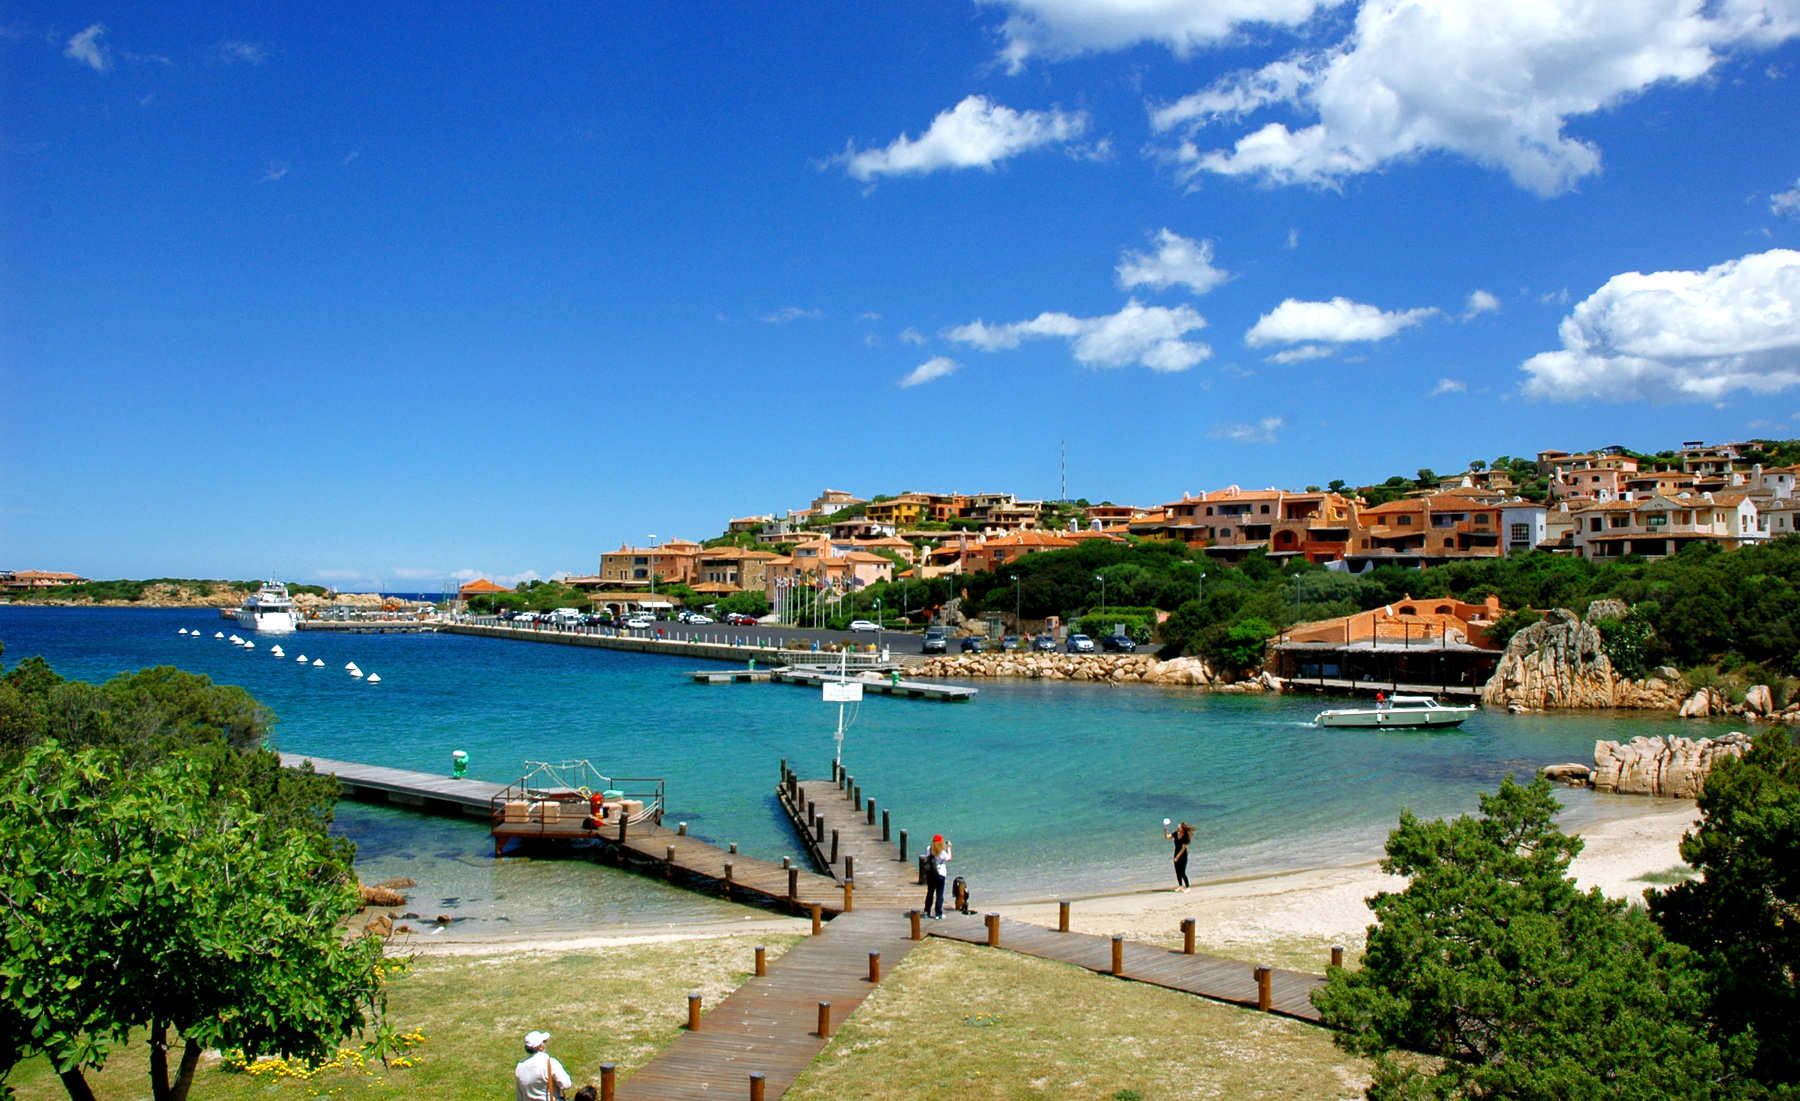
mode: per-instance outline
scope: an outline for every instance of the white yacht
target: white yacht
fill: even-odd
[[[1461,706],[1441,704],[1435,698],[1426,696],[1394,696],[1383,705],[1371,708],[1325,710],[1317,715],[1313,723],[1320,727],[1397,728],[1440,727],[1456,727],[1477,712],[1474,705]]]
[[[297,616],[285,585],[271,579],[263,584],[258,592],[247,597],[237,612],[237,619],[241,626],[255,630],[270,632],[291,632],[297,629]]]

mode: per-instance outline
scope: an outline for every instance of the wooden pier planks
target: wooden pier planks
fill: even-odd
[[[1127,941],[1123,944],[1123,978],[1253,1008],[1258,1004],[1255,964],[1200,954],[1186,955],[1177,950]],[[1063,933],[1030,923],[1001,918],[1000,948],[1067,963],[1105,974],[1112,973],[1111,937],[1070,932]],[[1271,969],[1271,1012],[1318,1024],[1322,1016],[1309,1000],[1312,991],[1325,985],[1324,977],[1282,969]],[[975,944],[987,944],[985,914],[947,914],[942,921],[927,921],[924,933]]]
[[[954,702],[966,702],[972,700],[979,691],[973,687],[941,683],[900,680],[896,681],[891,677],[878,679],[843,675],[818,669],[796,668],[781,668],[773,671],[774,682],[816,687],[828,682],[850,681],[860,683],[865,693],[889,695],[899,697]]]
[[[777,790],[781,803],[817,866],[842,883],[847,857],[853,857],[855,905],[873,908],[902,909],[921,904],[924,887],[916,885],[916,865],[910,852],[907,862],[900,862],[897,825],[890,829],[891,841],[882,842],[880,813],[871,825],[866,810],[858,814],[852,794],[830,780],[796,780],[797,797],[791,796],[786,784]],[[805,824],[809,802],[824,821],[822,842],[816,829],[809,832]],[[831,862],[832,830],[838,830],[838,860]]]
[[[427,810],[441,810],[454,808],[453,812],[486,819],[490,817],[492,799],[504,790],[504,785],[469,779],[459,779],[406,770],[339,761],[302,754],[282,752],[280,756],[283,767],[297,768],[310,759],[317,773],[335,775],[348,794],[363,799],[378,793],[389,802]]]
[[[618,1101],[696,1101],[748,1096],[750,1073],[765,1074],[765,1099],[772,1101],[784,1092],[827,1044],[816,1033],[819,1001],[829,1001],[834,1033],[875,986],[868,981],[868,953],[881,952],[884,975],[912,949],[906,917],[893,912],[858,911],[835,918],[820,935],[808,938],[772,962],[767,977],[752,978],[703,1016],[699,1032],[685,1032],[617,1088]]]

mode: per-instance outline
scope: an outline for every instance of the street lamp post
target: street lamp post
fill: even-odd
[[[656,537],[655,533],[651,533],[649,537],[652,543],[649,568],[650,593],[654,598],[655,571],[656,563],[655,561]]]
[[[1100,610],[1102,619],[1104,619],[1105,603],[1105,581],[1102,575],[1096,573],[1095,578],[1101,585],[1101,606]]]
[[[1015,574],[1011,578],[1015,583],[1015,631],[1022,640],[1023,636],[1021,614],[1021,582],[1019,576]]]
[[[877,649],[879,653],[881,646],[881,637],[883,625],[882,606],[882,602],[881,598],[875,598],[873,602],[877,618]]]

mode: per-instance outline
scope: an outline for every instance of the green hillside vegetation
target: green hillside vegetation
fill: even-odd
[[[78,600],[139,602],[146,599],[155,600],[161,595],[157,590],[187,589],[204,596],[221,593],[246,594],[258,590],[263,582],[211,579],[154,578],[140,580],[128,579],[87,581],[63,586],[8,594],[9,599],[19,603]],[[295,595],[305,593],[323,597],[331,594],[331,590],[317,585],[288,584],[289,593]]]

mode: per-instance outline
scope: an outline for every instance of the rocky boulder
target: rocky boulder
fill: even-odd
[[[1592,784],[1599,791],[1690,799],[1697,796],[1715,762],[1726,757],[1740,757],[1751,745],[1748,735],[1735,731],[1716,739],[1658,738],[1640,736],[1623,745],[1613,741],[1596,742]]]
[[[1223,679],[1200,658],[1185,657],[1162,663],[1149,654],[1101,654],[1079,655],[1017,651],[1011,652],[932,657],[908,671],[910,676],[941,678],[1007,678],[1069,680],[1118,684],[1139,683],[1173,686],[1218,686]],[[1280,690],[1280,679],[1265,675],[1256,682],[1258,690]]]
[[[1618,676],[1602,648],[1598,623],[1605,619],[1622,617],[1628,611],[1622,601],[1602,600],[1593,602],[1584,620],[1565,608],[1548,611],[1544,620],[1519,631],[1510,641],[1482,694],[1484,704],[1511,709],[1617,708],[1676,710],[1682,702],[1671,680],[1659,676],[1637,681]]]
[[[1755,685],[1745,693],[1744,706],[1747,711],[1762,715],[1767,715],[1772,713],[1776,710],[1770,688],[1766,685]]]
[[[1577,762],[1547,766],[1540,770],[1540,774],[1550,781],[1564,783],[1574,786],[1586,786],[1591,779],[1592,771],[1589,766]]]

